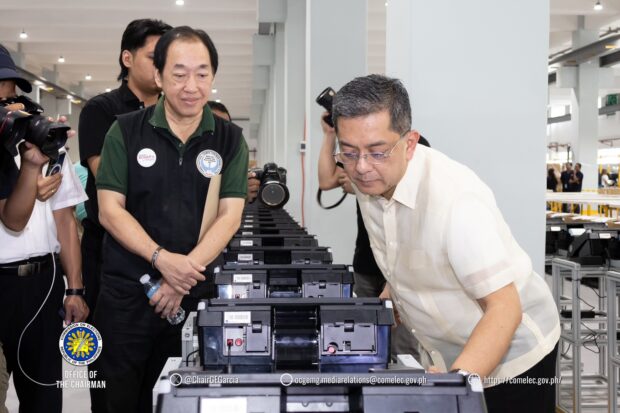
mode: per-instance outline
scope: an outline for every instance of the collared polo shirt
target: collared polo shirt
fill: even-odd
[[[398,184],[391,199],[362,194],[356,188],[357,196],[368,232],[374,256],[390,287],[392,297],[403,321],[428,351],[439,351],[449,369],[460,354],[473,330],[484,314],[477,301],[513,282],[520,296],[523,315],[508,351],[490,376],[503,379],[515,377],[531,368],[553,349],[560,336],[559,315],[550,291],[543,278],[533,271],[530,258],[517,243],[497,206],[493,193],[472,170],[433,149],[417,145],[405,174]]]
[[[105,147],[105,163],[103,157],[99,168],[97,180],[97,188],[115,191],[127,196],[127,176],[128,172],[127,161],[127,154],[120,126],[116,121],[110,129],[106,138]],[[244,138],[231,164],[223,174],[220,190],[220,198],[232,197],[245,198],[247,194],[247,173],[249,154],[247,144]],[[165,115],[164,102],[165,98],[161,97],[155,107],[153,114],[149,121],[152,126],[166,131],[162,138],[169,140],[177,148],[179,157],[183,156],[185,149],[192,139],[201,138],[205,132],[213,132],[215,128],[215,118],[207,104],[203,109],[203,116],[196,130],[185,143],[178,139],[171,130]]]

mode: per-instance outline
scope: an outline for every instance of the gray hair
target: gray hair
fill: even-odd
[[[365,116],[386,110],[390,113],[390,129],[402,135],[411,130],[411,108],[408,93],[400,80],[380,75],[374,74],[355,78],[340,89],[336,94],[333,101],[332,118],[337,134],[338,130],[338,121],[339,117],[350,118]]]

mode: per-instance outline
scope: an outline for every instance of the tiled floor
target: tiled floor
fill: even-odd
[[[63,413],[86,413],[90,412],[90,395],[88,389],[63,389]],[[10,413],[17,413],[18,411],[19,403],[12,380],[11,378],[6,406]],[[79,370],[86,371],[86,367],[79,367],[71,365],[63,361],[63,367],[65,371]]]

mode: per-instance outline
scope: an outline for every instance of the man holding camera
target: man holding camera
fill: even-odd
[[[336,94],[333,104],[333,119],[340,149],[336,156],[353,183],[376,260],[388,283],[382,296],[392,298],[403,322],[429,352],[435,351],[442,355],[448,370],[467,375],[475,372],[484,379],[486,403],[490,412],[553,412],[555,408],[555,386],[509,383],[510,379],[518,377],[528,382],[542,380],[553,383],[560,330],[557,308],[545,281],[533,271],[530,259],[514,239],[497,206],[491,190],[469,169],[433,149],[418,145],[419,133],[411,129],[411,109],[407,92],[400,81],[376,74],[352,80]],[[435,365],[430,371],[440,371]]]
[[[171,325],[165,318],[184,306],[186,313],[196,309],[199,299],[214,296],[213,278],[206,281],[203,274],[219,255],[239,227],[247,189],[248,150],[240,128],[213,115],[207,104],[218,62],[216,47],[205,32],[182,26],[169,31],[160,38],[155,49],[156,83],[165,93],[155,106],[119,117],[107,133],[97,177],[100,221],[108,233],[104,241],[104,257],[101,290],[94,320],[107,343],[99,363],[107,380],[106,398],[109,411],[152,412],[152,388],[167,358],[181,354],[181,324]],[[144,273],[160,279],[160,287],[149,302],[139,281]]]
[[[82,297],[81,262],[77,226],[73,213],[73,206],[87,199],[69,161],[63,164],[62,171],[55,177],[43,177],[41,167],[48,160],[36,149],[26,142],[22,150],[18,178],[11,195],[6,199],[7,192],[3,191],[0,207],[4,214],[15,205],[28,210],[34,196],[38,192],[39,200],[34,202],[32,213],[25,224],[14,225],[3,218],[0,227],[0,295],[0,338],[6,358],[8,373],[13,375],[16,390],[20,403],[20,412],[62,412],[62,390],[56,386],[56,381],[62,379],[62,361],[58,348],[58,340],[62,331],[62,320],[59,314],[65,292],[63,270],[66,274],[69,288],[64,302],[65,322],[83,321],[88,314],[88,309]],[[32,90],[29,82],[18,74],[15,66],[6,49],[0,47],[0,100],[17,97],[16,85],[26,92]],[[9,183],[16,170],[5,169],[9,159],[3,154],[3,183],[8,170]],[[23,189],[21,178],[30,174],[30,181]],[[20,201],[23,205],[11,204],[15,195],[22,195]],[[37,191],[33,186],[36,173]]]

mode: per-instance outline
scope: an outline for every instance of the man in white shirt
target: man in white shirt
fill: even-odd
[[[445,361],[447,370],[478,374],[484,378],[486,402],[490,412],[554,412],[555,392],[552,384],[515,384],[507,381],[517,376],[528,377],[536,383],[553,383],[560,331],[558,313],[549,289],[542,278],[533,272],[530,259],[515,241],[498,208],[491,190],[469,169],[435,150],[418,145],[419,134],[411,128],[411,110],[407,92],[400,81],[375,74],[355,79],[343,87],[334,98],[333,117],[340,149],[336,156],[353,182],[374,255],[388,285],[382,296],[392,298],[403,322],[429,352],[439,352]],[[428,370],[441,371],[435,365]]]
[[[62,379],[62,361],[58,347],[63,321],[59,314],[60,307],[64,307],[65,321],[71,322],[83,321],[89,313],[83,298],[83,288],[81,276],[81,257],[77,226],[73,213],[74,206],[87,199],[79,181],[68,159],[62,166],[60,186],[50,184],[43,175],[45,171],[39,172],[39,199],[35,203],[30,218],[22,231],[16,232],[0,222],[0,322],[0,338],[6,359],[7,370],[13,377],[17,395],[20,401],[20,412],[62,412],[62,390],[56,386],[56,382]],[[15,79],[0,77],[0,99],[16,96]],[[62,273],[67,275],[67,297],[63,299],[66,291]],[[9,195],[5,194],[0,197],[0,204]]]

